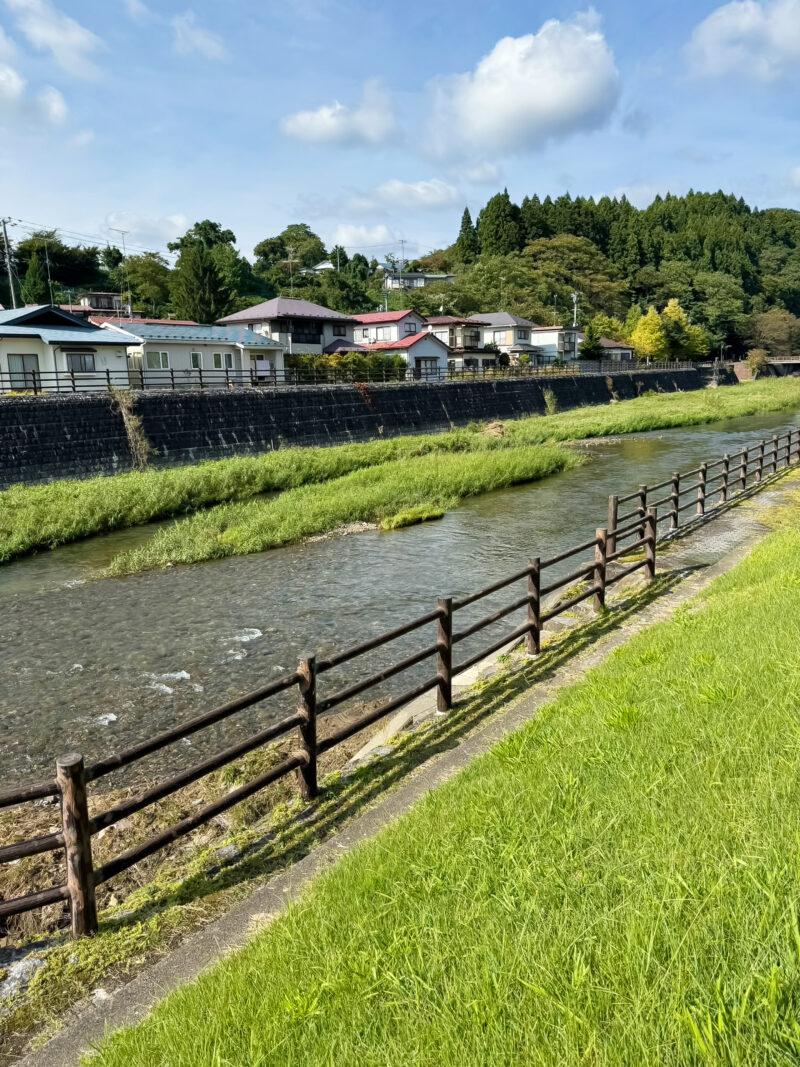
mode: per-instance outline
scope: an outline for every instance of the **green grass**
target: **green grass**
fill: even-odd
[[[776,532],[741,565],[713,584],[701,600],[638,637],[541,711],[537,719],[414,806],[409,814],[341,860],[249,945],[161,1003],[144,1023],[105,1041],[94,1067],[258,1067],[344,1064],[487,1065],[789,1065],[800,1061],[800,724],[796,682],[800,668],[800,531]]]
[[[467,452],[646,431],[800,407],[800,379],[788,378],[759,381],[715,390],[646,396],[612,405],[596,405],[558,414],[506,422],[506,436],[497,439],[469,430],[325,448],[289,448],[254,457],[243,457],[166,470],[151,470],[83,481],[62,481],[40,486],[17,486],[0,493],[0,564],[31,551],[47,549],[99,534],[196,512],[203,508],[339,478],[352,471],[429,454]]]
[[[451,455],[429,455],[360,470],[326,483],[290,490],[270,500],[257,500],[212,508],[160,531],[145,545],[115,557],[108,571],[117,575],[178,563],[190,563],[262,551],[355,522],[382,523],[388,530],[439,516],[465,498],[512,485],[534,481],[577,464],[580,458],[559,446],[529,446]]]

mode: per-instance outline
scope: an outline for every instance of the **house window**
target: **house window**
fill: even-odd
[[[389,328],[384,326],[380,326],[376,328],[376,340],[389,340]]]
[[[148,351],[146,354],[146,363],[147,369],[153,370],[164,369],[169,369],[169,357],[168,352],[160,351]]]
[[[528,341],[530,336],[529,331],[524,329],[518,329],[516,332],[516,337],[518,341]]]
[[[332,333],[334,337],[346,337],[346,327],[343,325],[334,324],[332,328]]]
[[[74,373],[86,373],[95,371],[95,354],[92,352],[67,352],[66,356],[67,370]]]
[[[496,330],[493,334],[493,342],[497,345],[501,345],[506,343],[506,331],[504,330],[500,331]]]
[[[417,333],[417,324],[412,321],[407,321],[404,326],[405,334],[408,335],[412,335]]]
[[[202,352],[191,352],[190,357],[191,369],[196,370],[202,370]]]
[[[219,352],[213,354],[213,363],[214,369],[220,370],[225,369],[231,369],[233,366],[233,353],[217,353]]]
[[[369,341],[369,328],[365,328],[361,330],[360,339],[364,341]]]

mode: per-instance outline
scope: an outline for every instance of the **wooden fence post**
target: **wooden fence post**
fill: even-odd
[[[70,902],[72,935],[77,938],[96,933],[98,928],[91,846],[91,838],[86,791],[84,762],[82,755],[71,753],[59,758],[56,763],[56,778],[61,795],[61,809],[62,829],[65,845],[66,881]]]
[[[605,601],[607,570],[607,556],[608,530],[603,528],[596,529],[595,562],[593,578],[595,589],[593,599],[593,609],[598,614],[605,606]]]
[[[675,470],[672,474],[670,494],[670,531],[678,530],[679,522],[680,494],[680,473]]]
[[[637,494],[638,498],[637,511],[642,520],[642,524],[639,528],[639,538],[645,535],[645,520],[647,508],[647,485],[639,485]]]
[[[707,478],[707,463],[702,463],[698,473],[697,499],[696,512],[697,516],[703,516],[705,513],[705,505]]]
[[[778,464],[778,436],[773,434],[772,440],[773,450],[771,464],[771,469],[770,473],[773,475],[777,472]]]
[[[538,655],[541,649],[540,642],[541,625],[540,614],[540,596],[541,574],[540,557],[536,557],[529,560],[529,567],[527,584],[528,588],[528,601],[527,616],[529,628],[526,638],[527,651],[529,655]]]
[[[763,473],[765,450],[765,441],[761,440],[759,443],[757,457],[757,465],[756,476],[759,483],[763,480]]]
[[[607,552],[613,554],[616,550],[616,531],[618,524],[618,497],[612,494],[608,499],[607,538]]]
[[[437,642],[437,672],[439,683],[437,694],[437,709],[442,712],[450,710],[452,706],[452,628],[453,622],[452,597],[437,599],[437,608],[439,615]]]
[[[728,453],[725,453],[723,458],[722,469],[722,476],[720,490],[720,503],[724,503],[727,502],[728,496],[728,489],[730,465],[730,458]]]
[[[651,508],[647,510],[646,523],[646,534],[645,553],[646,565],[645,570],[647,583],[652,582],[655,577],[656,557],[657,513],[655,508]]]
[[[742,448],[740,455],[739,482],[739,488],[740,492],[744,492],[747,487],[747,472],[749,452],[748,448]]]
[[[298,768],[298,786],[303,799],[310,799],[318,795],[317,768],[317,705],[316,682],[316,658],[313,654],[303,659],[298,666],[299,682],[299,711],[304,717],[305,721],[299,726],[300,742],[300,749],[307,757],[308,762]]]

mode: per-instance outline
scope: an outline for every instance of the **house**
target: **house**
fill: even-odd
[[[631,346],[613,339],[601,337],[599,343],[603,350],[603,354],[602,359],[614,362],[632,362],[635,358],[635,349]],[[578,344],[581,345],[585,339],[585,333],[578,333]]]
[[[326,260],[312,267],[301,269],[299,273],[303,275],[320,275],[337,269],[333,263],[329,260]]]
[[[144,385],[170,384],[191,386],[269,381],[284,369],[284,347],[280,342],[243,326],[178,325],[172,322],[141,322],[130,322],[126,329],[132,336],[132,344],[128,351],[128,364],[133,384],[142,380]],[[107,324],[102,328],[114,330],[114,326]]]
[[[481,325],[483,348],[491,343],[499,352],[519,354],[533,349],[531,342],[531,330],[538,328],[535,323],[507,312],[495,312],[470,316],[470,321]]]
[[[380,341],[395,341],[423,331],[425,326],[425,318],[410,309],[401,311],[383,311],[352,316],[356,322],[354,329],[354,341],[364,344]]]
[[[556,361],[567,362],[573,361],[578,358],[578,332],[577,327],[565,327],[556,325],[551,327],[541,326],[531,328],[531,363],[536,364],[548,364]]]
[[[355,320],[350,316],[301,299],[278,297],[217,320],[219,325],[226,326],[245,327],[281,343],[289,354],[322,354],[324,349],[338,338],[352,344]]]
[[[404,289],[417,288],[439,283],[451,283],[455,281],[455,275],[447,273],[429,273],[418,271],[400,271],[389,268],[384,270],[384,288],[389,289]]]
[[[409,368],[409,376],[416,379],[445,377],[448,370],[449,349],[446,344],[434,335],[426,331],[421,331],[393,341],[387,340],[374,342],[364,346],[367,351],[380,352],[387,356],[397,354],[404,358]]]
[[[77,304],[60,305],[61,309],[78,316],[89,317],[97,313],[104,314],[124,314],[126,318],[138,318],[143,317],[144,313],[133,311],[128,305],[123,303],[120,293],[96,292],[88,292],[81,295]]]
[[[426,329],[449,347],[450,351],[450,369],[457,371],[477,371],[498,365],[498,354],[491,350],[485,352],[482,329],[489,324],[484,318],[478,319],[445,315],[428,318],[426,322]]]
[[[127,347],[136,341],[129,333],[114,327],[101,328],[54,305],[37,305],[0,312],[0,390],[67,391],[99,388],[109,382],[122,388],[129,386],[127,366]]]

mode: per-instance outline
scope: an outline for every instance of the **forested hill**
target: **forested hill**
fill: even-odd
[[[460,310],[489,310],[502,296],[502,306],[547,323],[568,313],[570,287],[580,291],[584,324],[596,313],[623,318],[633,309],[633,319],[651,306],[660,311],[676,299],[691,321],[707,328],[712,345],[727,344],[736,349],[758,342],[752,317],[773,308],[800,315],[800,213],[786,209],[753,210],[740,198],[720,192],[658,197],[647,208],[638,209],[624,198],[594,200],[563,195],[557,199],[530,197],[515,205],[505,191],[492,197],[473,222],[467,210],[454,245],[419,260],[424,269],[452,269],[458,277],[449,301]],[[437,294],[427,291],[419,310],[435,305]]]

